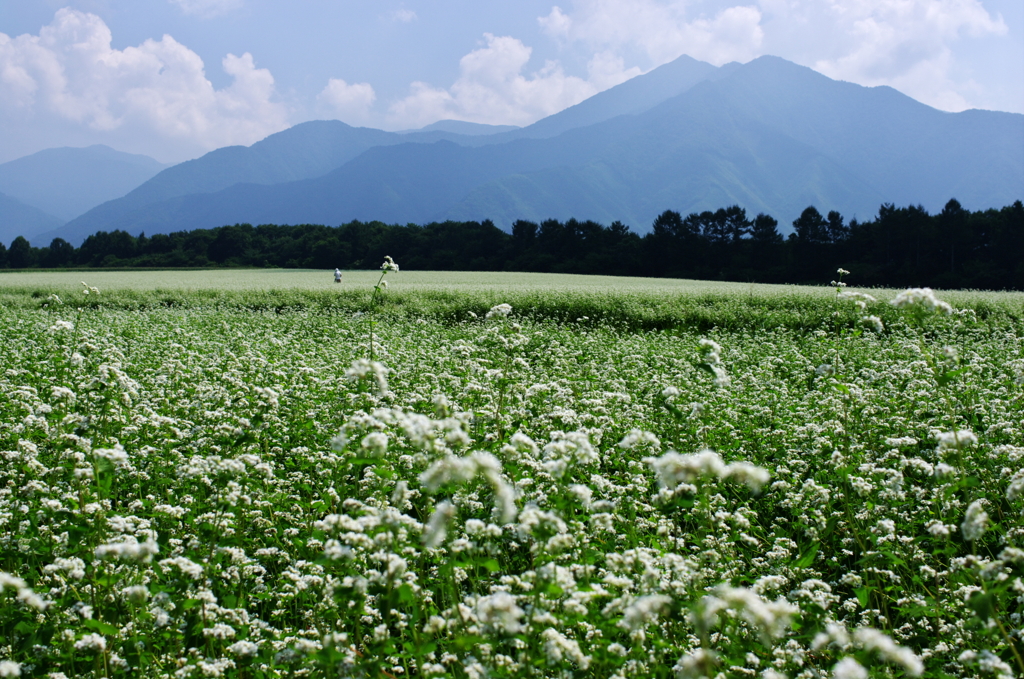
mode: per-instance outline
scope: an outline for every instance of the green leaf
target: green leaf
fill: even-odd
[[[977,592],[972,595],[968,601],[968,605],[975,613],[980,618],[985,621],[993,617],[995,610],[995,598],[992,593]]]
[[[87,619],[83,621],[83,625],[99,632],[102,634],[109,636],[116,636],[120,630],[115,626],[93,619]]]
[[[940,386],[945,386],[950,382],[967,371],[967,368],[961,368],[961,369],[945,372],[937,377],[937,381]]]
[[[804,552],[794,564],[794,568],[807,568],[812,565],[820,547],[820,542],[815,542],[807,549]]]
[[[866,587],[862,587],[860,588],[855,588],[854,592],[861,606],[865,608],[868,608],[870,601],[870,589]]]
[[[396,590],[398,597],[398,601],[404,603],[411,603],[415,602],[415,596],[410,585],[406,583],[402,585]]]

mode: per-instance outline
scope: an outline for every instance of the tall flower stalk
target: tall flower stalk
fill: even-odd
[[[390,256],[385,256],[385,260],[380,267],[381,273],[377,283],[374,287],[374,291],[370,301],[368,312],[372,314],[378,302],[379,298],[387,287],[387,282],[384,277],[391,271],[398,272],[399,267]],[[374,330],[375,322],[372,315],[369,320],[369,352],[371,361],[375,360],[374,335]]]

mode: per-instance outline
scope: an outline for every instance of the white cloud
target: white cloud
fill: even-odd
[[[173,4],[178,6],[185,15],[195,15],[206,18],[224,14],[239,8],[243,5],[243,0],[168,0]]]
[[[330,115],[350,124],[367,124],[370,119],[370,110],[376,99],[376,94],[370,83],[358,83],[348,84],[345,80],[332,78],[318,96],[317,101]]]
[[[9,130],[47,125],[52,128],[74,128],[82,132],[105,133],[110,141],[125,140],[124,146],[137,147],[140,139],[150,140],[149,145],[200,152],[230,144],[249,144],[288,126],[288,109],[275,101],[274,79],[268,70],[256,68],[251,54],[227,55],[222,62],[223,70],[233,78],[229,86],[217,91],[205,75],[202,58],[169,35],[121,50],[111,48],[112,34],[100,17],[66,8],[58,11],[52,23],[42,28],[38,36],[26,34],[13,38],[0,33],[0,114]]]
[[[1006,35],[1008,29],[1001,16],[990,14],[979,0],[749,0],[744,4],[721,0],[573,0],[569,9],[554,5],[548,14],[537,19],[543,31],[563,45],[583,46],[588,51],[616,55],[642,53],[650,60],[649,66],[657,66],[684,54],[719,65],[729,61],[744,62],[763,54],[773,54],[811,67],[831,77],[867,85],[889,85],[933,106],[958,111],[986,98],[982,87],[974,80],[954,49],[958,41]]]
[[[417,15],[415,11],[403,8],[403,9],[394,10],[390,14],[392,20],[403,23],[410,23],[418,19]]]
[[[581,42],[596,50],[638,50],[646,54],[655,67],[685,54],[717,65],[731,61],[745,61],[758,55],[763,36],[760,10],[753,6],[725,6],[712,16],[690,16],[687,2],[679,0],[668,2],[653,0],[574,0],[572,12],[568,13],[555,5],[549,14],[538,19],[541,28],[551,37],[568,42]]]
[[[616,56],[602,53],[591,60],[588,79],[567,75],[557,61],[548,61],[538,71],[523,75],[533,50],[516,38],[484,34],[486,45],[464,56],[460,61],[460,76],[449,89],[441,89],[422,82],[413,82],[409,96],[389,106],[388,122],[395,127],[417,127],[442,119],[455,119],[481,123],[526,125],[575,104],[605,88],[639,73],[639,69],[626,70],[621,59]]]
[[[975,38],[1006,34],[1007,28],[1001,17],[994,20],[977,0],[906,0],[896,3],[879,0],[862,0],[856,3],[832,3],[830,21],[822,22],[831,27],[828,51],[808,65],[831,77],[869,85],[890,85],[921,101],[948,110],[960,110],[970,107],[969,98],[976,94],[978,87],[969,78],[957,77],[958,70],[952,46],[963,37]]]

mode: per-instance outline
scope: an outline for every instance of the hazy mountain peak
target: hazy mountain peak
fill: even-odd
[[[0,165],[0,191],[44,212],[65,220],[71,219],[100,204],[123,195],[149,179],[167,166],[147,156],[122,152],[105,145],[93,145],[85,148],[67,147],[46,149]]]
[[[997,207],[1019,199],[1024,180],[1024,115],[976,111],[954,114],[937,111],[890,88],[870,88],[831,79],[808,68],[771,56],[717,67],[684,56],[523,129],[471,137],[443,129],[455,121],[405,135],[349,126],[337,121],[311,121],[276,134],[251,146],[223,148],[165,171],[120,200],[109,202],[50,234],[75,242],[100,229],[155,233],[240,222],[337,224],[355,219],[421,223],[435,219],[490,219],[505,227],[518,218],[620,220],[643,231],[662,210],[696,211],[738,204],[752,212],[767,212],[785,224],[810,204],[849,215],[872,215],[881,203],[920,204],[935,210],[954,196],[970,209]]]
[[[437,131],[472,136],[488,135],[522,129],[518,126],[512,125],[495,125],[485,124],[456,120],[445,119],[430,124],[417,131],[426,132]]]

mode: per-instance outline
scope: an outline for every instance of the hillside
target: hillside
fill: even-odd
[[[153,233],[234,223],[340,223],[355,219],[403,223],[451,219],[492,221],[506,229],[517,219],[593,219],[607,224],[618,219],[644,233],[655,216],[667,208],[687,212],[738,204],[752,213],[765,212],[788,224],[808,205],[862,219],[874,215],[882,203],[920,204],[934,212],[953,196],[970,210],[1005,205],[1021,197],[1024,180],[1024,115],[983,111],[943,113],[886,87],[869,88],[838,81],[778,58],[764,56],[745,65],[731,65],[712,71],[688,62],[676,85],[683,91],[637,114],[625,114],[570,129],[546,139],[520,138],[494,144],[498,138],[527,133],[531,128],[482,137],[462,137],[427,144],[439,133],[418,133],[418,137],[351,128],[338,123],[309,123],[271,137],[248,149],[225,149],[193,162],[209,169],[218,154],[242,158],[276,149],[280,167],[273,176],[251,174],[229,187],[225,174],[200,182],[198,173],[187,175],[193,183],[161,201],[157,188],[184,165],[169,169],[122,200],[105,205],[53,232],[75,243],[98,229]],[[287,140],[322,126],[354,140],[343,153],[321,149],[320,169],[342,160],[336,168],[288,182],[288,159],[298,157],[303,146]],[[657,71],[619,86],[631,92]],[[582,108],[557,114],[585,122]],[[491,144],[470,146],[466,140],[491,139]],[[672,78],[659,73],[661,92]],[[619,96],[612,89],[598,97]]]
[[[153,212],[177,208],[183,201],[173,199],[194,195],[188,202],[204,205],[210,202],[197,194],[212,194],[242,184],[273,185],[323,176],[374,147],[414,143],[425,144],[448,141],[465,146],[501,145],[519,138],[548,138],[570,129],[603,121],[627,113],[637,113],[677,95],[697,82],[729,69],[733,64],[720,69],[684,56],[671,63],[598,94],[585,101],[524,128],[479,125],[457,121],[439,121],[420,130],[392,133],[366,128],[354,128],[338,121],[311,121],[275,134],[249,147],[225,147],[165,170],[126,195],[99,206],[46,237],[59,236],[77,243],[98,230],[122,229],[135,233],[144,228],[156,234],[162,227],[157,223],[173,223],[179,218]],[[223,206],[229,213],[242,206]],[[151,210],[147,208],[164,202],[169,204]]]
[[[145,155],[124,153],[103,145],[95,145],[83,148],[64,147],[47,149],[0,165],[0,191],[26,204],[56,217],[63,223],[103,203],[122,196],[151,178],[167,166]]]
[[[5,194],[0,193],[0,244],[7,246],[21,234],[31,240],[36,234],[52,230],[60,226],[64,221]]]

